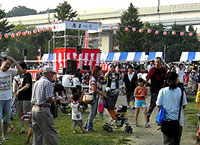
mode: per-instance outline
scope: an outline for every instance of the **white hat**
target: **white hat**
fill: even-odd
[[[44,66],[42,70],[43,73],[50,72],[56,73],[56,72],[53,68],[52,66]]]
[[[194,70],[190,71],[193,73],[196,73],[196,71]]]

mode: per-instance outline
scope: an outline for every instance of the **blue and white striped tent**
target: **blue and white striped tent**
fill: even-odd
[[[148,58],[145,54],[145,52],[110,52],[108,53],[101,53],[101,59],[102,63],[104,61],[140,61],[153,60],[157,57],[159,57],[163,58],[163,52],[149,52]]]
[[[182,52],[180,59],[180,61],[199,61],[200,59],[200,52]]]

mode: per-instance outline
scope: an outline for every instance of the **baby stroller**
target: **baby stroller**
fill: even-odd
[[[66,95],[65,97],[64,88],[61,84],[56,84],[54,88],[54,91],[56,99],[56,103],[58,107],[59,109],[60,107],[61,112],[64,113],[68,114],[71,113],[70,101],[68,99]]]
[[[112,132],[113,131],[113,127],[115,127],[120,128],[124,126],[122,125],[125,125],[124,129],[127,133],[132,134],[132,130],[133,130],[128,121],[128,118],[126,117],[127,113],[127,106],[121,105],[122,106],[118,106],[116,110],[116,118],[117,118],[116,120],[110,119],[111,120],[107,122],[103,127],[103,129],[109,132]]]
[[[103,126],[103,129],[109,132],[112,132],[113,128],[111,127],[115,127],[114,126],[118,128],[123,127],[124,123],[125,125],[125,130],[126,132],[131,134],[132,133],[132,129],[129,123],[128,124],[128,120],[126,116],[127,112],[127,106],[118,106],[116,111],[114,108],[115,108],[115,105],[117,101],[119,93],[119,90],[113,90],[113,91],[107,88],[106,87],[107,96],[108,97],[104,98],[104,106],[108,111],[112,118],[112,119]]]

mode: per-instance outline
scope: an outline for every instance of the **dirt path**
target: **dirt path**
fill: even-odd
[[[158,127],[156,123],[155,124],[155,119],[158,112],[158,109],[156,108],[153,113],[150,119],[151,119],[150,121],[151,127],[149,128],[145,128],[144,125],[144,118],[142,110],[141,110],[139,115],[138,124],[141,126],[137,128],[135,127],[134,126],[134,115],[135,111],[131,110],[129,110],[129,112],[128,116],[129,122],[133,128],[133,134],[129,137],[128,138],[128,144],[133,145],[159,145],[163,144],[162,134],[160,130],[157,130]],[[191,127],[193,128],[195,127],[191,125],[186,122],[184,127],[182,136],[181,141],[181,145],[190,145],[194,144],[195,140],[194,136],[195,132],[193,131],[191,131]],[[126,101],[125,96],[119,96],[117,104],[126,105]],[[147,104],[149,104],[150,95],[147,99]]]

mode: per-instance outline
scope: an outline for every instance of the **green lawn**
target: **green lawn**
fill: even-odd
[[[56,127],[59,137],[59,145],[108,145],[119,144],[123,144],[127,142],[126,137],[130,136],[129,135],[129,134],[125,132],[122,128],[115,130],[111,133],[109,133],[103,130],[102,126],[108,121],[108,117],[107,119],[100,119],[97,113],[94,126],[97,131],[98,132],[81,134],[80,133],[74,134],[72,132],[72,126],[71,115],[64,114],[59,111],[59,115],[58,116],[55,120]],[[23,145],[25,142],[26,134],[20,134],[19,119],[16,115],[14,119],[11,122],[15,129],[13,133],[8,133],[9,142],[6,142],[6,145]],[[86,111],[88,112],[83,114],[84,120],[85,122],[89,110]],[[78,127],[77,129],[78,133],[80,130]],[[30,145],[32,143],[32,139],[31,137],[31,141]],[[27,123],[26,121],[26,126],[28,126]]]
[[[117,129],[115,130],[111,133],[104,131],[102,127],[110,117],[105,119],[100,119],[98,113],[96,117],[94,126],[97,131],[98,132],[82,134],[78,133],[79,134],[73,134],[72,132],[72,128],[71,115],[67,115],[60,112],[59,111],[59,116],[55,120],[56,128],[59,135],[59,145],[114,145],[119,144],[117,145],[124,144],[128,144],[129,139],[126,139],[130,136],[129,134],[125,132],[123,128]],[[198,109],[197,105],[194,101],[194,96],[193,98],[191,97],[185,110],[185,122],[187,122],[187,130],[194,132],[196,131],[196,125],[198,122],[198,118],[196,114],[197,112],[198,114]],[[15,128],[15,132],[11,133],[8,134],[9,142],[2,144],[11,145],[23,145],[25,142],[26,134],[19,134],[20,128],[19,117],[15,116],[14,120],[10,121]],[[85,122],[89,110],[86,111],[88,112],[83,114],[84,120]],[[30,145],[32,143],[32,139],[31,137],[31,141]],[[26,126],[28,126],[27,124],[26,122]],[[79,131],[79,127],[77,130]]]

